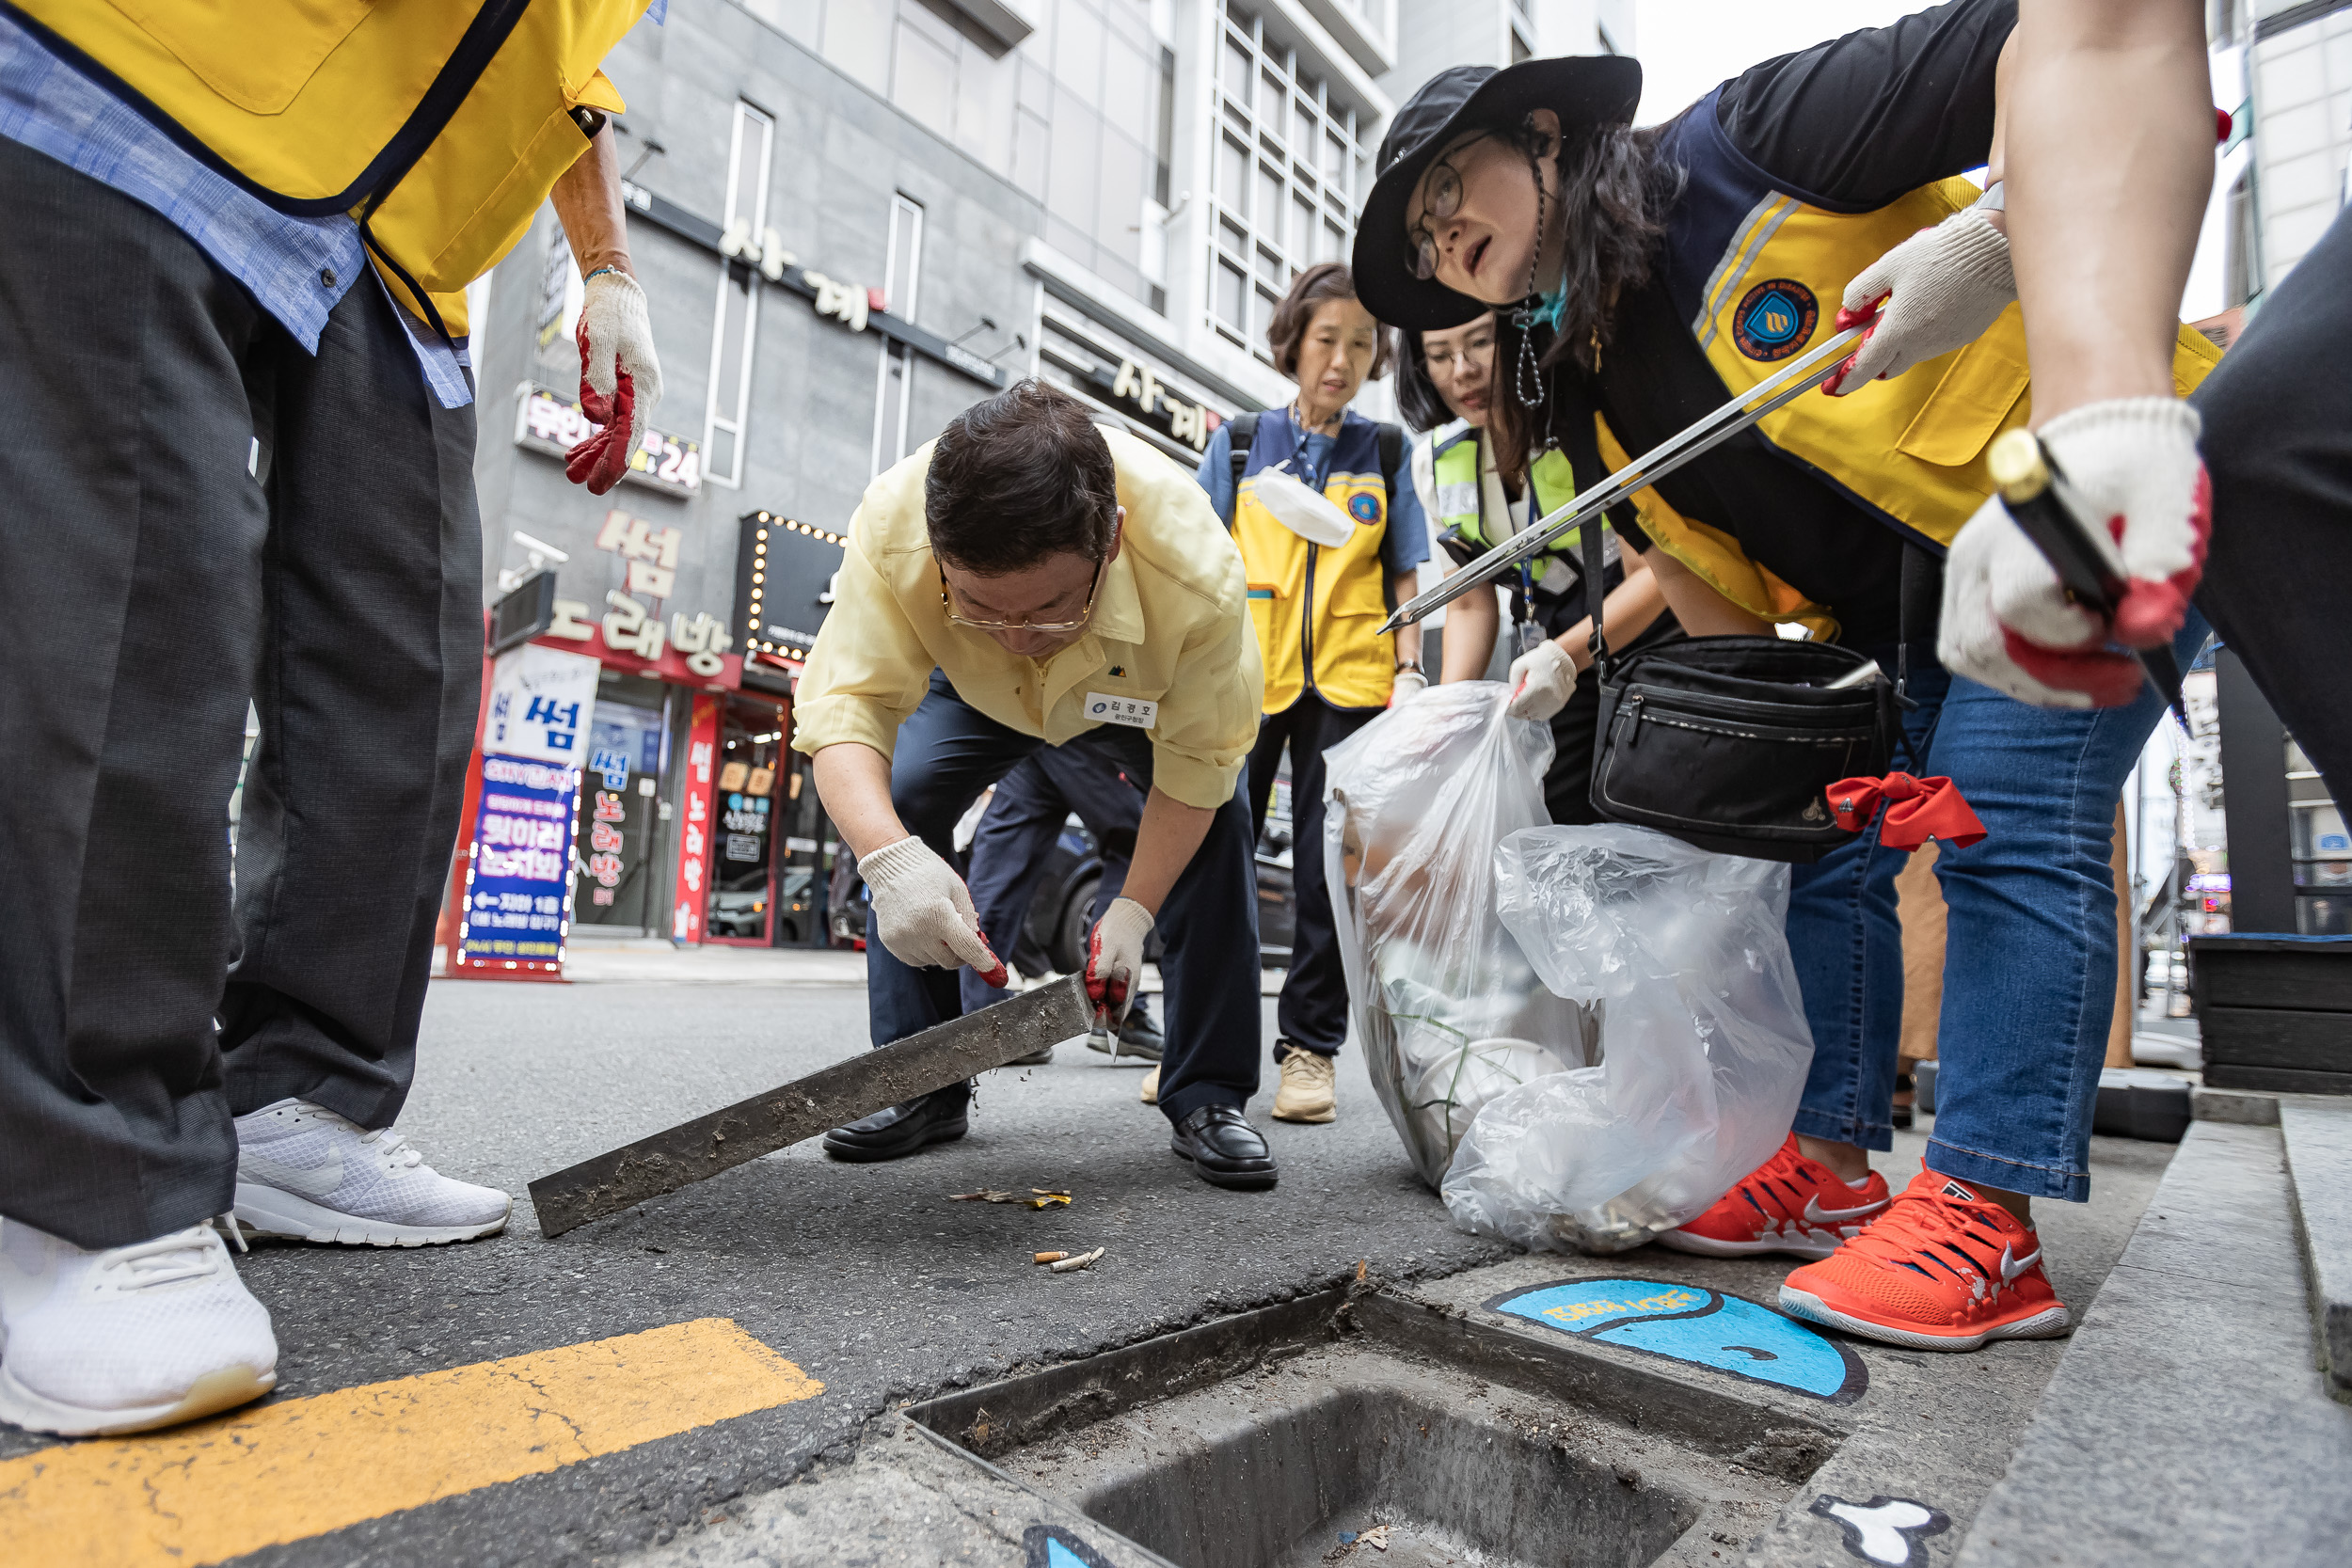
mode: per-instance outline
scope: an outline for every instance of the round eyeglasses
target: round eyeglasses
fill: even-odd
[[[943,569],[938,567],[943,612],[953,626],[987,632],[1027,632],[1057,634],[1074,631],[1084,627],[1090,619],[1103,577],[1123,524],[1125,514],[1123,506],[1115,509],[1114,529],[1111,544],[1098,562],[1084,607],[1075,619],[1065,621],[1033,621],[1007,622],[969,617],[958,611]]]
[[[1483,130],[1452,149],[1432,164],[1423,180],[1422,221],[1408,230],[1408,238],[1413,244],[1413,274],[1418,280],[1428,280],[1436,275],[1438,260],[1436,239],[1426,225],[1431,220],[1445,222],[1458,214],[1464,195],[1461,175],[1449,160],[1494,133]]]

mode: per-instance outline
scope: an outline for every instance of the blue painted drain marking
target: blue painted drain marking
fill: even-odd
[[[1701,1287],[1656,1280],[1607,1278],[1554,1281],[1500,1296],[1486,1303],[1486,1307],[1565,1333],[1670,1358],[1836,1403],[1852,1403],[1867,1387],[1867,1370],[1850,1349],[1754,1302]]]
[[[1031,1524],[1024,1530],[1025,1568],[1114,1568],[1097,1550],[1065,1528],[1042,1524]]]

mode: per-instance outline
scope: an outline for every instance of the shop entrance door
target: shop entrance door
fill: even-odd
[[[580,927],[651,931],[655,921],[654,850],[667,724],[666,689],[607,671],[599,684],[581,796],[581,820],[575,841],[574,924]]]
[[[784,793],[778,778],[787,724],[777,705],[740,695],[723,699],[719,767],[715,782],[714,808],[716,817],[706,931],[710,942],[764,946],[790,939],[788,919],[780,940],[773,854],[778,804]]]

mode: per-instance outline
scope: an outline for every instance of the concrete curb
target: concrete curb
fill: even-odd
[[[2322,1361],[2337,1398],[2352,1398],[2352,1105],[2293,1103],[2279,1106],[2280,1125],[2284,1139],[2288,1178],[2295,1201],[2297,1231],[2306,1266]]]

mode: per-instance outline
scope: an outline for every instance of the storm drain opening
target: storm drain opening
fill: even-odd
[[[906,1414],[961,1449],[1184,1568],[1298,1568],[1342,1562],[1396,1568],[1476,1563],[1491,1568],[1725,1563],[1764,1529],[1840,1434],[1735,1396],[1713,1395],[1590,1354],[1374,1292],[1330,1291],[928,1402]]]

